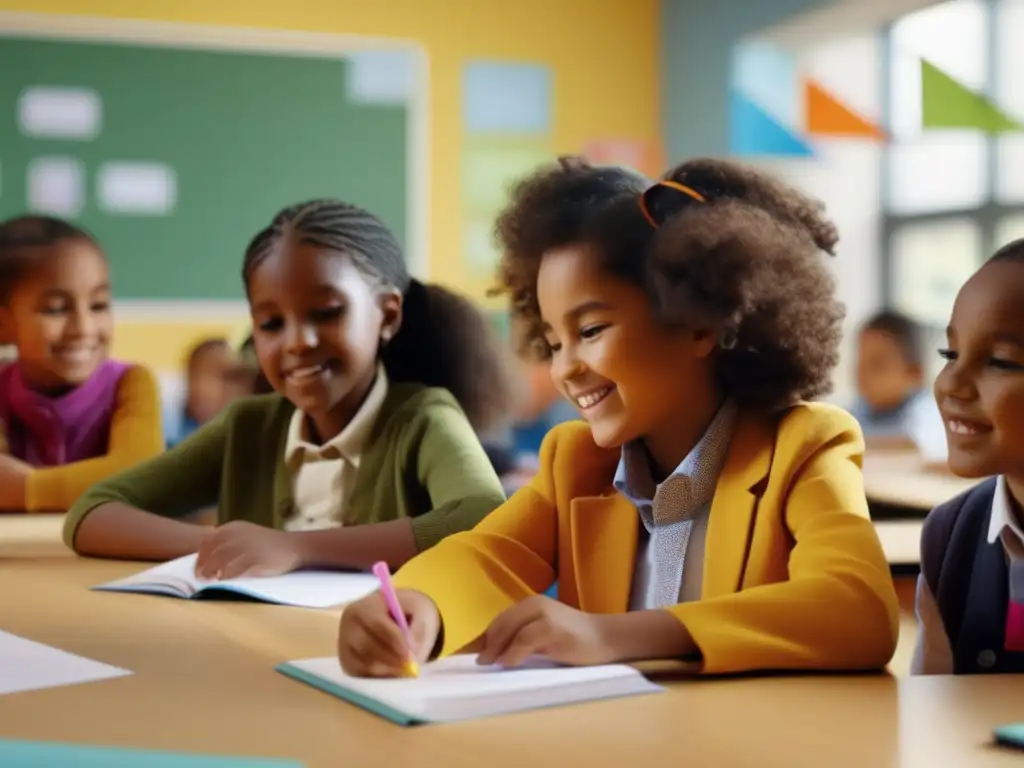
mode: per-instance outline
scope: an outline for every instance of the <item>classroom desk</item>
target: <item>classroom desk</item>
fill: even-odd
[[[57,557],[73,557],[72,553],[63,545],[62,534],[64,514],[6,514],[0,513],[0,562],[6,557],[34,557],[38,556]]]
[[[449,725],[402,729],[272,671],[279,661],[332,654],[339,613],[244,603],[193,602],[148,596],[90,592],[86,587],[138,570],[139,564],[79,560],[62,555],[38,556],[11,543],[10,528],[0,524],[9,546],[0,564],[0,629],[135,671],[132,677],[0,697],[0,737],[72,741],[145,748],[284,757],[303,761],[311,768],[339,766],[437,766],[475,768],[485,762],[498,768],[580,765],[704,766],[773,768],[891,766],[895,768],[1020,766],[1021,755],[989,747],[992,725],[1024,720],[1023,677],[987,677],[896,679],[886,675],[671,681],[667,693]]]
[[[932,508],[977,484],[979,480],[968,480],[940,472],[927,470],[921,457],[914,452],[892,451],[870,451],[865,455],[863,467],[866,493],[870,501],[920,512],[922,516]]]
[[[926,469],[922,458],[915,451],[868,451],[864,460],[864,477],[866,494],[873,508],[873,519],[889,563],[896,567],[916,567],[919,563],[919,545],[923,519],[932,508],[958,495],[978,482]]]

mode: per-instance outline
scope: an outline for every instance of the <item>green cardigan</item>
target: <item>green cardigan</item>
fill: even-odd
[[[408,383],[393,383],[389,390],[361,458],[345,524],[369,524],[411,516],[416,546],[422,552],[450,534],[470,529],[506,499],[501,485],[477,437],[453,396],[447,390]],[[294,511],[292,475],[284,460],[289,423],[295,407],[278,393],[242,399],[231,404],[220,415],[171,450],[93,486],[68,511],[64,526],[64,541],[72,548],[78,525],[96,506],[115,501],[165,517],[176,518],[217,505],[219,524],[240,519],[278,529]]]

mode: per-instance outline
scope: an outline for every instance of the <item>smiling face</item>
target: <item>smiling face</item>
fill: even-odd
[[[36,246],[35,261],[15,287],[3,312],[4,323],[18,350],[19,363],[28,385],[40,392],[55,394],[84,383],[107,357],[113,329],[108,265],[104,257],[94,244],[85,239],[67,239],[50,246]]]
[[[548,345],[552,350],[551,375],[557,389],[574,404],[590,425],[595,441],[603,447],[618,447],[631,440],[643,439],[659,470],[672,470],[685,456],[696,439],[694,424],[704,427],[717,406],[718,394],[714,386],[710,355],[716,344],[708,333],[666,328],[656,322],[648,296],[642,289],[607,274],[585,246],[571,246],[546,253],[539,270],[537,294]]]
[[[401,321],[402,296],[397,290],[376,288],[343,254],[284,238],[254,270],[247,285],[254,330],[254,345],[259,364],[270,384],[310,417],[322,442],[338,435],[356,413],[375,378],[379,346],[395,334]]]
[[[963,287],[956,300],[947,334],[949,349],[942,351],[947,363],[935,381],[935,395],[946,426],[950,469],[963,477],[981,477],[1002,473],[1015,478],[1024,478],[1024,378],[1024,324],[1020,309],[1024,304],[1024,263],[1010,261],[986,263]]]

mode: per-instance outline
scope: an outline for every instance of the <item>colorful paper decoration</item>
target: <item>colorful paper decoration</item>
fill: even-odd
[[[972,90],[925,59],[921,59],[922,109],[922,129],[973,129],[995,134],[1024,130],[1024,126],[997,107],[986,97]]]
[[[795,134],[775,120],[762,108],[741,94],[733,91],[730,98],[730,145],[733,154],[742,157],[774,156],[779,157],[812,157],[813,152],[808,144]]]
[[[878,140],[884,139],[886,134],[878,125],[862,116],[843,103],[821,85],[814,80],[806,79],[804,83],[804,123],[806,132],[812,136],[827,137],[860,138]]]

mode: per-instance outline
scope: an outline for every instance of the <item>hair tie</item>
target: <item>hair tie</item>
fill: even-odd
[[[706,197],[689,186],[670,180],[664,180],[656,183],[641,194],[639,203],[641,211],[644,217],[653,228],[657,229],[669,219],[688,207],[695,202],[702,203],[708,202]]]

